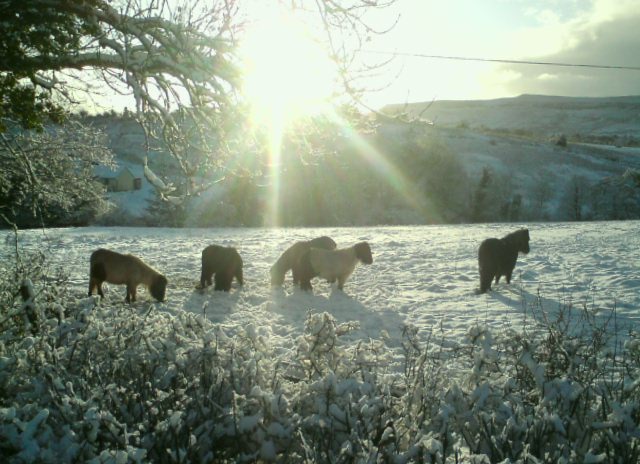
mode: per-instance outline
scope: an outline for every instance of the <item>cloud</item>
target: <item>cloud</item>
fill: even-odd
[[[640,35],[637,28],[640,23],[640,12],[637,7],[637,2],[625,2],[595,1],[592,9],[565,23],[565,33],[555,37],[555,51],[544,55],[530,56],[525,59],[538,61],[582,64],[640,67]],[[584,96],[640,95],[640,71],[596,69],[581,67],[558,67],[546,66],[506,65],[501,67],[501,71],[516,71],[521,74],[520,78],[505,83],[505,90],[511,94],[532,93],[553,95]],[[553,31],[558,31],[556,22]]]
[[[537,79],[543,81],[547,81],[556,80],[559,78],[558,74],[541,73],[543,74],[538,75]]]

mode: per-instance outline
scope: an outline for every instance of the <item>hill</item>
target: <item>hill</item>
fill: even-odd
[[[355,198],[375,194],[377,199],[388,195],[374,183],[385,178],[385,170],[371,177],[369,190],[349,188],[353,179],[348,176],[336,188],[344,189],[346,193],[332,196],[339,199],[350,195],[353,213],[336,214],[338,206],[325,199],[324,209],[337,219],[330,223],[298,223],[294,225],[333,225],[408,224],[442,222],[475,222],[553,220],[632,219],[640,216],[640,97],[582,98],[525,95],[515,98],[479,101],[447,101],[388,106],[383,110],[389,114],[404,115],[404,119],[380,120],[374,134],[361,135],[367,142],[364,149],[380,153],[405,176],[422,186],[415,195],[429,195],[437,189],[441,197],[439,214],[419,214],[398,203]],[[242,205],[225,206],[225,190],[235,189],[222,184],[214,189],[211,199],[203,196],[185,207],[190,226],[247,225],[233,216],[241,210],[245,216],[260,215],[260,211],[250,211]],[[95,122],[108,133],[111,147],[124,166],[141,162],[144,145],[143,133],[133,120],[103,118]],[[432,152],[443,147],[462,169],[450,173],[457,181],[429,177]],[[127,205],[126,218],[145,216],[147,202],[136,198],[150,193],[144,178],[141,192],[119,193],[118,204]],[[149,163],[160,176],[168,176],[172,170],[166,156],[156,149]],[[313,180],[332,173],[319,162],[305,168]],[[344,158],[354,154],[342,144],[333,148]],[[466,204],[451,206],[446,202],[448,196]],[[402,152],[413,145],[411,157]],[[118,225],[117,213],[109,220]],[[370,166],[365,169],[380,171],[379,167]],[[269,180],[260,179],[262,188]],[[428,141],[420,146],[415,140]],[[354,220],[343,224],[344,217]],[[445,183],[431,188],[434,182]],[[253,195],[264,195],[264,189]],[[478,202],[483,195],[484,206]],[[255,204],[264,204],[264,198]]]
[[[441,101],[389,105],[382,109],[383,113],[392,114],[404,113],[411,117],[420,117],[431,120],[435,125],[443,127],[460,127],[481,130],[499,131],[544,136],[563,133],[576,139],[599,139],[603,142],[640,145],[640,96],[596,98],[585,98],[531,95],[523,95],[518,97],[489,100]]]
[[[433,136],[439,139],[459,158],[470,178],[478,185],[485,169],[490,170],[496,180],[494,187],[503,191],[497,195],[521,196],[530,210],[528,220],[624,219],[636,217],[639,208],[632,206],[638,202],[640,158],[640,97],[582,98],[524,95],[519,97],[479,101],[443,101],[390,105],[382,109],[384,113],[397,116],[412,122],[403,125],[385,122],[387,136],[403,138],[423,122]]]

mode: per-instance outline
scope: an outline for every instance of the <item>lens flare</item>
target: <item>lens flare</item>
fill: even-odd
[[[329,58],[327,53],[313,36],[309,27],[296,18],[283,14],[273,13],[252,24],[248,29],[241,43],[239,52],[243,65],[243,79],[242,92],[252,108],[254,123],[259,124],[269,123],[275,118],[282,118],[285,125],[300,116],[320,113],[326,109],[327,103],[333,92],[336,79],[335,65]]]
[[[429,222],[439,222],[441,216],[431,202],[420,190],[393,162],[388,155],[384,154],[373,145],[361,134],[356,131],[347,121],[334,111],[329,113],[333,121],[340,125],[351,143],[356,148],[356,152],[366,163],[374,168],[394,191],[399,194],[402,199],[409,207],[423,218],[429,220]]]
[[[282,154],[282,137],[287,127],[298,119],[327,111],[335,87],[336,77],[335,65],[314,37],[309,27],[296,18],[281,12],[273,12],[269,9],[260,20],[253,23],[248,29],[242,41],[239,53],[243,63],[243,78],[242,93],[251,109],[251,121],[256,130],[264,131],[267,135],[268,161],[270,184],[265,225],[276,226],[280,223],[279,205],[281,194],[280,174]]]

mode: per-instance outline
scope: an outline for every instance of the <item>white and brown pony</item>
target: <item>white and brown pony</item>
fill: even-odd
[[[315,248],[329,250],[334,250],[337,246],[334,240],[327,236],[323,236],[307,241],[298,241],[287,249],[270,269],[271,283],[272,286],[281,286],[284,282],[286,272],[292,270],[294,286],[299,284],[299,278],[297,274],[296,264],[300,259],[301,256],[311,248]]]
[[[332,283],[337,281],[337,285],[338,289],[342,290],[347,279],[352,273],[359,262],[367,265],[372,264],[373,260],[370,245],[366,242],[361,242],[349,248],[330,250],[326,250],[315,248],[311,248],[301,256],[294,270],[299,277],[300,287],[304,290],[312,290],[311,281],[314,277],[321,277]]]

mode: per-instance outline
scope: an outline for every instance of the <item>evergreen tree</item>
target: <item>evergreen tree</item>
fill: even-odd
[[[481,177],[472,199],[472,222],[483,222],[488,220],[488,209],[489,191],[492,185],[493,179],[493,175],[490,169],[485,166],[482,171]]]

